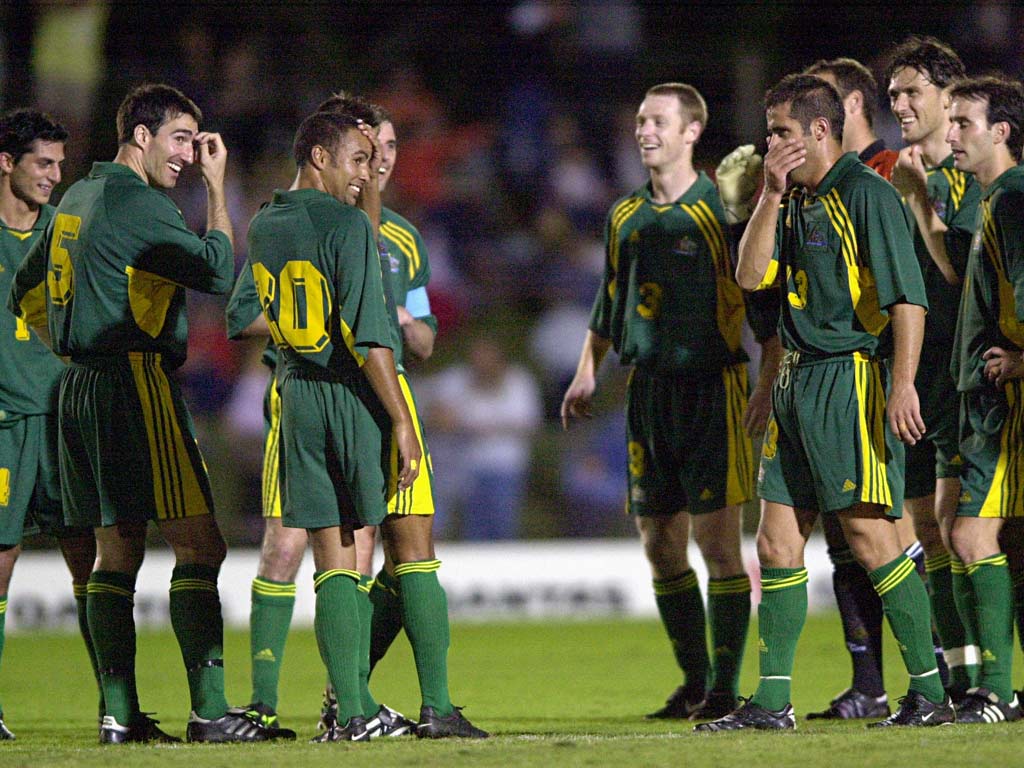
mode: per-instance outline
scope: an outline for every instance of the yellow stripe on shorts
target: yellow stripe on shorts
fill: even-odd
[[[1007,417],[1000,436],[1000,451],[991,485],[979,512],[979,518],[1004,518],[1024,516],[1024,496],[1021,485],[1024,480],[1024,449],[1021,442],[1024,437],[1024,407],[1022,407],[1022,394],[1024,394],[1024,381],[1017,379],[1003,385],[1009,407]]]
[[[411,416],[417,438],[423,455],[419,470],[419,474],[411,486],[400,493],[398,487],[399,464],[397,443],[393,440],[391,446],[390,463],[387,492],[387,514],[410,515],[434,515],[435,509],[430,478],[432,463],[423,438],[420,421],[413,396],[404,373],[398,373],[398,379],[402,393]]]
[[[158,520],[175,519],[211,513],[194,471],[174,409],[169,383],[160,363],[160,355],[153,353],[129,353],[129,359],[134,377],[144,419],[149,447],[155,508]]]
[[[885,401],[878,363],[867,358],[860,353],[854,353],[854,362],[861,455],[861,502],[883,505],[887,510],[893,508],[885,461],[886,451],[884,422],[885,416]]]
[[[726,399],[726,414],[727,452],[728,456],[725,504],[729,506],[744,503],[754,496],[754,478],[755,474],[752,443],[743,426],[743,414],[747,405],[747,369],[745,363],[725,368],[722,373]]]
[[[280,518],[282,514],[279,473],[279,449],[281,406],[281,400],[277,385],[275,372],[271,383],[269,399],[270,423],[265,441],[261,481],[263,517]]]

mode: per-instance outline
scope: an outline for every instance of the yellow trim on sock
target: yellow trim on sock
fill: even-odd
[[[952,558],[947,552],[942,554],[925,558],[925,569],[926,573],[930,573],[950,567]]]
[[[96,583],[90,582],[87,586],[87,594],[111,594],[122,597],[133,599],[134,591],[122,588],[114,585],[102,583]]]
[[[72,587],[73,595],[77,598],[86,596],[88,592],[88,584],[73,584]]]
[[[808,573],[805,567],[791,576],[775,579],[770,579],[762,580],[761,587],[762,592],[770,592],[798,586],[807,583],[808,579]]]
[[[889,574],[878,583],[874,585],[875,591],[880,597],[887,593],[896,587],[906,578],[917,569],[916,568],[914,561],[904,556],[904,560],[897,565]]]
[[[314,591],[318,590],[328,579],[339,576],[344,576],[352,579],[358,583],[361,575],[357,570],[341,569],[332,569],[323,572],[314,579]]]
[[[169,591],[172,593],[186,591],[201,591],[217,593],[217,586],[216,582],[205,579],[189,578],[176,579],[171,581]]]
[[[973,575],[979,568],[987,566],[998,567],[1008,567],[1007,557],[1003,552],[998,554],[983,558],[970,564],[966,565],[966,572],[968,576]]]
[[[966,567],[963,562],[954,556],[951,556],[950,563],[951,573],[961,575],[966,574]]]
[[[709,595],[742,594],[751,592],[751,583],[748,575],[741,576],[732,577],[721,579],[709,579],[707,591]]]
[[[698,580],[694,570],[687,570],[678,576],[668,580],[653,580],[652,584],[655,595],[661,596],[675,594],[691,590],[698,587]]]
[[[252,583],[252,593],[268,597],[279,597],[284,598],[296,596],[296,585],[294,582],[286,583],[274,583],[255,577]]]
[[[397,565],[394,570],[394,576],[399,577],[413,573],[426,573],[435,572],[440,569],[441,561],[436,560],[416,561]]]

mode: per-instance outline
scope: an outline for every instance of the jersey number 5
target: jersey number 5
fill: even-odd
[[[81,223],[81,217],[60,213],[55,216],[49,258],[49,267],[47,275],[48,292],[52,303],[57,306],[66,306],[70,301],[74,292],[74,270],[70,254],[64,246],[66,241],[78,240]]]
[[[252,264],[254,279],[262,308],[275,343],[289,346],[299,352],[309,353],[321,351],[331,341],[326,324],[332,309],[327,280],[311,262],[291,260],[286,263],[278,276],[271,274],[262,263]]]

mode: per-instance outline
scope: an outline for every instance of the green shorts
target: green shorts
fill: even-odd
[[[350,529],[381,523],[386,515],[385,495],[391,456],[391,423],[365,378],[361,375],[346,383],[308,379],[286,369],[280,383],[281,411],[280,434],[280,480],[282,492],[282,522],[284,526],[311,529],[339,526]]]
[[[757,491],[764,500],[803,509],[831,512],[842,510],[861,502],[882,505],[892,518],[902,515],[904,446],[890,431],[885,414],[888,372],[885,365],[860,353],[801,362],[795,353],[787,353],[772,391],[772,409],[763,444]]]
[[[20,544],[24,536],[43,533],[61,538],[79,533],[64,525],[57,455],[57,419],[55,414],[27,416],[0,421],[0,547],[9,548]]]
[[[267,386],[263,402],[264,428],[264,454],[262,472],[262,509],[263,517],[272,518],[280,518],[282,514],[279,475],[279,446],[281,403],[276,370],[271,373]]]
[[[915,383],[921,406],[921,414],[927,430],[924,439],[911,446],[906,446],[905,479],[905,499],[915,499],[925,497],[935,493],[935,479],[959,477],[962,469],[962,461],[959,454],[959,395],[949,371],[949,357],[938,355],[935,360],[922,359]]]
[[[1007,518],[1024,516],[1024,380],[1014,379],[1003,385],[1002,392],[991,389],[964,393],[961,402],[961,435],[960,450],[963,461],[960,499],[956,515],[963,517]]]
[[[753,496],[753,454],[750,440],[743,430],[742,420],[748,397],[746,364],[738,364],[723,369],[720,374],[699,378],[653,375],[635,367],[630,376],[626,398],[629,495],[627,499],[627,512],[641,516],[676,513],[681,510],[699,514],[746,502]]]
[[[159,353],[130,353],[126,355],[72,363],[63,374],[60,391],[60,425],[59,448],[62,493],[67,523],[77,526],[107,526],[126,521],[170,520],[213,513],[213,503],[207,471],[196,440],[194,426],[178,386],[163,370]]]

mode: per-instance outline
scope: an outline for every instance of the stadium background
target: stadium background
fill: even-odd
[[[0,4],[0,108],[39,105],[67,123],[72,133],[61,191],[96,159],[109,160],[115,153],[114,113],[126,90],[143,81],[166,81],[194,97],[205,113],[204,127],[222,132],[229,149],[229,191],[239,267],[244,259],[246,223],[275,186],[288,186],[294,173],[289,144],[300,119],[331,91],[343,88],[367,95],[390,109],[400,138],[399,162],[384,201],[421,227],[434,269],[429,293],[441,326],[434,357],[410,373],[427,402],[440,375],[466,364],[475,339],[493,339],[512,365],[522,367],[535,382],[545,418],[520,427],[530,462],[512,535],[519,540],[632,537],[631,525],[623,515],[622,370],[606,364],[595,420],[563,435],[553,416],[573,370],[602,265],[601,224],[610,201],[644,181],[632,134],[633,114],[646,86],[670,79],[695,84],[707,98],[711,117],[696,162],[708,171],[737,143],[764,142],[762,94],[777,78],[823,57],[854,56],[881,74],[888,46],[913,32],[937,35],[957,48],[972,73],[996,68],[1018,77],[1024,72],[1024,9],[992,1],[957,4],[772,3],[552,2],[435,3],[327,2],[124,2],[36,0]],[[264,372],[258,361],[261,344],[227,342],[223,332],[223,299],[192,295],[189,361],[180,373],[209,465],[222,526],[233,547],[253,547],[259,540],[260,401]],[[428,423],[443,506],[454,510],[463,477],[458,459],[465,437],[439,416]],[[205,193],[195,171],[172,195],[196,230],[205,222]],[[898,130],[881,102],[876,128],[890,146],[900,146]],[[457,513],[440,520],[443,538],[464,538]],[[546,551],[554,558],[582,545],[569,542]],[[633,545],[638,576],[647,579],[639,546]],[[13,590],[38,582],[20,573]],[[754,506],[747,510],[748,531],[757,522]]]

